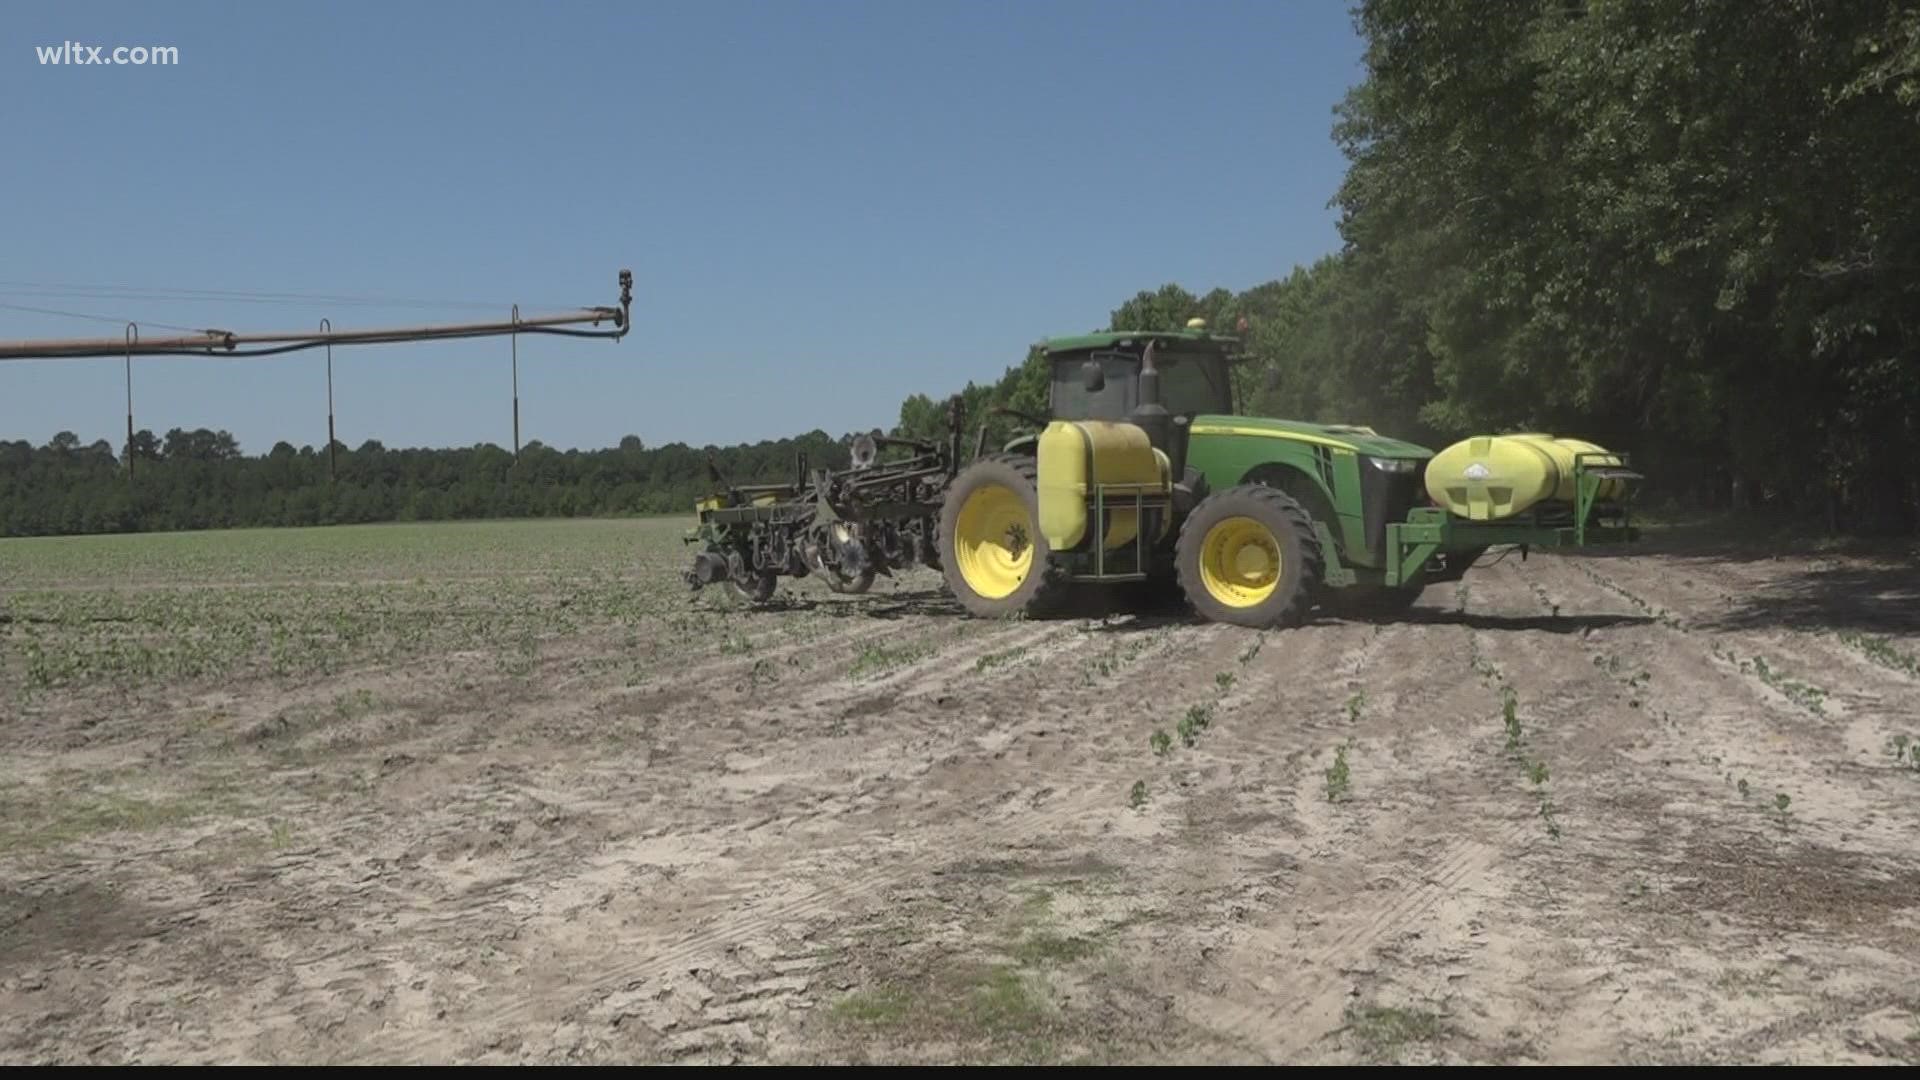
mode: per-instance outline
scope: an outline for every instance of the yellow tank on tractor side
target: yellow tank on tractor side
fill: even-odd
[[[1037,449],[1040,528],[1054,550],[1076,549],[1087,536],[1089,519],[1094,510],[1090,500],[1097,490],[1116,504],[1108,509],[1108,527],[1101,544],[1110,550],[1132,542],[1138,536],[1140,512],[1124,498],[1137,491],[1163,498],[1171,492],[1170,462],[1164,453],[1153,447],[1146,432],[1134,424],[1097,420],[1053,420],[1039,436]],[[1150,541],[1160,540],[1168,527],[1167,515],[1161,515]]]

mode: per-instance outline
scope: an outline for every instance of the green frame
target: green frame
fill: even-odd
[[[1148,567],[1158,541],[1148,539],[1148,511],[1157,510],[1169,521],[1174,513],[1172,491],[1157,484],[1137,483],[1133,484],[1096,484],[1086,499],[1091,516],[1086,538],[1074,549],[1052,552],[1053,557],[1071,562],[1067,580],[1078,582],[1119,582],[1148,580],[1151,576]],[[1109,550],[1102,541],[1106,535],[1109,510],[1129,508],[1134,510],[1136,523],[1135,536],[1129,544],[1111,551],[1130,549],[1133,555],[1131,569],[1108,570]],[[1089,560],[1093,565],[1090,573],[1084,567]]]
[[[1495,522],[1474,522],[1460,519],[1435,506],[1410,510],[1406,521],[1387,525],[1388,558],[1384,583],[1393,587],[1417,580],[1428,560],[1437,552],[1479,549],[1496,545],[1551,549],[1634,542],[1641,536],[1624,503],[1598,522],[1593,521],[1601,485],[1610,479],[1644,479],[1626,464],[1629,459],[1623,454],[1580,452],[1575,455],[1575,506],[1570,521],[1563,513],[1549,517],[1550,512],[1534,512]],[[1621,466],[1585,464],[1587,457],[1622,461]]]

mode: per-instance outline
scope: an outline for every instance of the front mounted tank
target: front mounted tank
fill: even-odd
[[[1534,508],[1562,504],[1571,508],[1578,498],[1580,477],[1585,471],[1606,470],[1607,475],[1598,475],[1593,498],[1614,502],[1628,495],[1628,482],[1621,473],[1622,458],[1586,440],[1530,432],[1470,437],[1448,446],[1425,464],[1424,484],[1433,501],[1455,516],[1472,521],[1494,521],[1513,517]]]

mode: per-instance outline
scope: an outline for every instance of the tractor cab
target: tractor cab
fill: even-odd
[[[1204,479],[1186,469],[1187,446],[1191,426],[1199,416],[1230,416],[1237,411],[1231,369],[1240,358],[1237,339],[1209,333],[1197,318],[1181,331],[1106,332],[1044,341],[1040,347],[1049,364],[1049,406],[1054,420],[1130,423],[1145,428],[1154,447],[1168,457],[1178,504],[1190,505]]]
[[[1128,420],[1140,402],[1140,379],[1146,347],[1153,344],[1153,361],[1159,377],[1160,403],[1170,416],[1191,419],[1202,414],[1230,415],[1236,410],[1230,368],[1238,357],[1227,351],[1232,339],[1210,337],[1198,331],[1125,334],[1107,333],[1047,342],[1042,347],[1049,362],[1051,412],[1059,419]]]

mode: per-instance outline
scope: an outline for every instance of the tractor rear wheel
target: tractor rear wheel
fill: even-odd
[[[977,461],[959,473],[948,488],[939,519],[939,562],[948,585],[965,609],[978,617],[1003,617],[1019,613],[1039,616],[1055,609],[1067,587],[1050,560],[1050,547],[1039,527],[1037,467],[1033,459],[1012,455],[998,455]]]
[[[1324,558],[1312,518],[1297,501],[1278,489],[1255,483],[1229,488],[1205,498],[1183,522],[1176,549],[1176,574],[1189,603],[1206,620],[1259,628],[1293,626],[1302,623],[1318,597],[1324,573]]]

